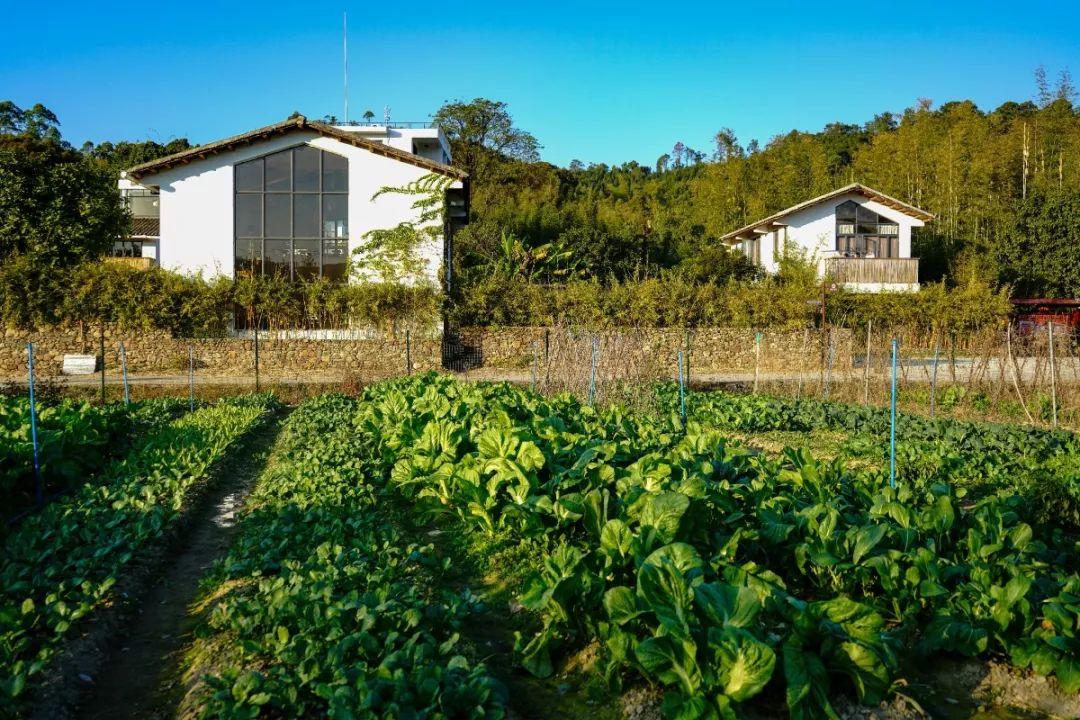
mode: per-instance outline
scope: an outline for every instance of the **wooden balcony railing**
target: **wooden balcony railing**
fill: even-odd
[[[825,267],[827,277],[840,284],[918,284],[918,258],[827,258]]]
[[[123,265],[137,269],[144,270],[152,268],[155,263],[154,258],[146,257],[106,257],[104,262]]]

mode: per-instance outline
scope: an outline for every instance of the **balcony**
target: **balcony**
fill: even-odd
[[[898,286],[917,287],[919,275],[917,258],[849,258],[835,257],[825,259],[825,276],[837,284],[856,286],[851,289],[875,289],[879,286]]]
[[[155,259],[150,257],[107,257],[103,259],[107,263],[121,265],[140,270],[146,270],[152,268],[155,264]]]

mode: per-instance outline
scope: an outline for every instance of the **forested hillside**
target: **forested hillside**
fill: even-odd
[[[632,161],[615,167],[575,161],[562,168],[540,160],[541,139],[515,125],[506,103],[484,99],[447,103],[433,116],[453,144],[454,161],[472,177],[471,224],[455,237],[453,288],[443,316],[453,325],[605,324],[610,325],[800,327],[817,321],[811,301],[821,293],[814,269],[789,259],[778,277],[765,278],[739,254],[727,251],[719,237],[736,227],[851,182],[860,182],[935,213],[936,219],[915,234],[924,292],[904,298],[855,297],[829,303],[837,323],[884,322],[968,328],[999,320],[1008,309],[1004,295],[1080,297],[1080,109],[1067,71],[1051,84],[1040,71],[1034,99],[985,110],[966,100],[936,105],[925,99],[898,115],[882,113],[860,125],[831,124],[817,132],[793,131],[764,143],[741,141],[728,128],[718,131],[708,152],[678,143],[649,167]],[[142,325],[191,328],[218,327],[234,301],[285,325],[410,317],[434,314],[435,289],[421,298],[389,288],[282,287],[273,278],[257,279],[257,294],[198,278],[164,277],[152,283],[166,294],[158,305],[176,310],[163,314],[119,299],[143,297],[144,278],[117,269],[92,267],[128,223],[113,183],[121,169],[190,147],[188,140],[86,143],[78,151],[62,137],[57,117],[41,104],[26,110],[4,101],[0,106],[0,309],[4,323],[24,326],[136,315]],[[93,298],[66,292],[75,279]]]
[[[917,235],[915,252],[922,258],[923,280],[949,277],[970,259],[986,280],[1014,285],[1021,294],[1076,295],[1080,290],[1080,115],[1073,103],[1077,95],[1067,72],[1054,84],[1037,71],[1035,101],[1007,102],[989,112],[966,100],[936,105],[924,99],[899,115],[884,112],[860,125],[833,123],[818,132],[791,131],[760,146],[755,140],[744,144],[728,129],[719,130],[709,154],[678,143],[650,168],[633,161],[619,166],[573,164],[563,169],[537,160],[537,140],[513,127],[504,105],[480,99],[446,106],[436,117],[455,141],[455,161],[473,173],[473,226],[458,247],[476,254],[459,257],[465,269],[485,270],[506,255],[505,230],[520,239],[519,256],[549,243],[533,261],[534,274],[549,280],[567,276],[635,278],[678,267],[697,281],[720,281],[744,269],[717,254],[719,236],[734,228],[847,183],[859,181],[934,213],[937,219]]]

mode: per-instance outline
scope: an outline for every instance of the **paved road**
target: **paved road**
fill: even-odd
[[[978,380],[1012,382],[1013,371],[1000,357],[986,362],[971,358],[958,358],[954,367],[943,361],[938,366],[938,383],[967,382],[973,374]],[[299,371],[295,373],[263,372],[261,382],[270,385],[313,385],[342,383],[346,378],[346,372],[335,373]],[[481,368],[476,370],[454,374],[463,379],[505,380],[521,383],[531,383],[531,370]],[[692,373],[692,384],[714,385],[734,383],[752,383],[756,374],[751,370],[721,373]],[[932,361],[925,359],[909,359],[901,362],[900,370],[903,383],[930,383],[932,376]],[[1045,359],[1017,358],[1018,379],[1027,385],[1037,379],[1041,382],[1049,382],[1049,368]],[[189,379],[186,373],[172,374],[130,374],[127,381],[133,386],[151,386],[188,385]],[[196,372],[195,385],[255,385],[254,375],[206,375]],[[762,372],[758,377],[763,382],[819,382],[819,370],[805,372]],[[1062,358],[1056,365],[1058,382],[1063,384],[1080,383],[1080,358]],[[832,382],[862,381],[865,373],[860,358],[855,367],[833,371]],[[97,386],[101,383],[100,374],[75,376],[56,376],[52,378],[70,386]],[[872,380],[881,381],[887,377],[887,368],[872,365]],[[121,375],[106,373],[106,385],[122,385]],[[0,382],[26,383],[25,376],[2,378]],[[582,378],[587,377],[588,368],[582,368]],[[39,375],[39,380],[48,379]]]

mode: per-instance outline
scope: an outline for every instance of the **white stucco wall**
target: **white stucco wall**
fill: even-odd
[[[445,135],[437,127],[415,128],[398,128],[392,126],[388,128],[384,125],[340,125],[335,127],[340,130],[355,133],[366,139],[379,142],[403,151],[413,153],[432,161],[449,164],[450,160],[450,145]]]
[[[788,215],[778,221],[787,224],[785,228],[761,236],[761,265],[767,272],[777,272],[779,257],[773,253],[773,240],[778,231],[781,235],[781,241],[786,228],[786,242],[803,250],[808,259],[815,260],[823,268],[825,258],[836,256],[836,231],[835,208],[848,200],[852,200],[897,223],[899,258],[911,258],[911,228],[924,226],[923,221],[873,201],[858,193],[847,193]],[[781,252],[785,243],[780,242]]]
[[[385,157],[316,133],[299,131],[233,150],[210,155],[206,158],[140,178],[142,185],[159,187],[161,232],[158,259],[161,267],[185,273],[233,276],[234,255],[234,164],[304,143],[349,158],[349,221],[350,253],[362,242],[362,236],[370,230],[393,227],[404,221],[415,219],[417,212],[410,207],[415,200],[414,196],[387,194],[372,200],[376,192],[383,186],[403,186],[428,174],[428,170],[397,160]],[[437,283],[443,253],[442,237],[424,247],[421,255],[428,261],[427,278]]]

